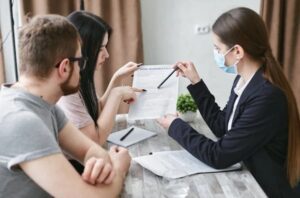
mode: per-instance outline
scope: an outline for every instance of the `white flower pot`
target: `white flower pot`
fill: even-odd
[[[186,122],[190,122],[194,121],[197,115],[196,112],[193,112],[189,111],[185,113],[181,113],[180,112],[179,117]]]

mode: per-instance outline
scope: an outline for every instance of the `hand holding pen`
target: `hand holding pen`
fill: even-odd
[[[135,88],[128,86],[123,86],[123,85],[120,87],[118,87],[118,92],[121,93],[122,101],[128,104],[129,104],[135,101],[136,97],[135,91],[136,92],[143,92],[147,91],[145,89],[141,89]],[[127,76],[130,73],[133,78],[133,72],[139,69],[139,67],[143,65],[143,63],[137,63],[129,62],[115,72],[115,75],[114,73],[115,78],[119,78],[123,76]]]
[[[130,77],[135,71],[139,69],[139,67],[144,63],[139,63],[129,62],[127,63],[123,66],[118,69],[114,74],[112,79],[117,79],[115,80],[121,81],[128,77]]]
[[[191,81],[192,84],[194,84],[198,83],[201,79],[193,63],[188,61],[186,62],[178,62],[174,65],[178,68],[176,75],[177,76],[181,76],[187,78]]]

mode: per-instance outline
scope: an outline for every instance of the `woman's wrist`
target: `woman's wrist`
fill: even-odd
[[[190,83],[194,85],[201,81],[201,79],[202,78],[198,77],[194,79],[189,80],[192,82]]]
[[[112,83],[114,84],[119,81],[120,81],[120,75],[116,73],[114,73],[111,79]]]
[[[116,98],[122,99],[123,97],[123,95],[121,87],[114,87],[113,89],[112,87],[111,94],[112,96]]]

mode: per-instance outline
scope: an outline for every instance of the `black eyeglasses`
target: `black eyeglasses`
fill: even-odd
[[[78,61],[79,63],[80,69],[81,71],[85,69],[86,68],[86,64],[88,59],[87,57],[68,57],[68,58],[70,62],[74,62]],[[58,68],[61,62],[62,61],[58,62],[55,66],[57,68]]]

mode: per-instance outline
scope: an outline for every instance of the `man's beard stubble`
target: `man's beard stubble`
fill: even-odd
[[[78,92],[78,91],[80,87],[80,79],[79,81],[77,85],[78,86],[71,86],[70,83],[71,78],[73,74],[74,68],[74,64],[71,68],[70,74],[68,78],[65,82],[60,85],[62,86],[60,86],[64,96],[72,94]]]

